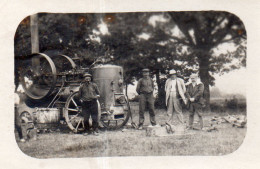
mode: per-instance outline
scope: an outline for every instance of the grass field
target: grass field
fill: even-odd
[[[183,136],[147,137],[145,134],[145,130],[126,129],[123,133],[121,130],[111,131],[101,131],[99,136],[92,136],[94,135],[85,136],[78,134],[74,134],[67,132],[56,132],[39,134],[37,141],[30,140],[30,141],[23,143],[18,141],[18,145],[23,152],[28,155],[33,157],[40,158],[74,157],[92,157],[115,156],[161,156],[184,155],[223,155],[231,153],[238,149],[242,143],[246,133],[246,128],[237,128],[233,127],[228,123],[223,123],[217,126],[218,130],[210,132],[193,130],[189,135]],[[167,117],[164,110],[157,109],[156,112],[157,122],[162,124],[166,121]],[[204,113],[204,122],[206,126],[209,125],[209,119],[214,115],[222,116],[227,114]],[[133,108],[134,120],[137,124],[138,121],[138,109],[136,105],[132,105]],[[147,111],[146,116],[145,125],[149,125],[149,117]],[[188,120],[188,114],[184,113],[185,120]]]

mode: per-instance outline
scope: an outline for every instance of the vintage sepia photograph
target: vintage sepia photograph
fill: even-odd
[[[48,158],[142,156],[220,156],[229,154],[234,152],[241,146],[246,135],[247,124],[246,73],[247,45],[247,33],[243,22],[238,16],[226,11],[169,11],[165,12],[94,13],[38,13],[28,16],[21,21],[17,28],[14,38],[14,81],[15,85],[14,120],[14,134],[18,146],[24,154],[36,158],[44,159]]]

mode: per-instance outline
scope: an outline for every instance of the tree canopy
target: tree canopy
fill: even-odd
[[[209,85],[214,85],[214,78],[212,75],[215,73],[221,73],[229,71],[246,65],[246,33],[244,25],[240,19],[233,14],[225,12],[214,12],[209,11],[205,12],[183,12],[169,13],[173,21],[178,27],[182,33],[182,37],[171,36],[175,41],[184,45],[188,47],[190,51],[189,54],[193,60],[195,60],[198,67],[198,72],[202,81],[205,86],[205,91],[204,93],[207,100],[209,102],[210,95],[209,90]],[[229,43],[229,45],[233,45],[235,49],[233,52],[221,53],[217,55],[214,50],[215,50],[221,45],[226,44],[224,43]]]
[[[180,71],[185,80],[193,72],[199,73],[201,79],[205,86],[205,97],[209,100],[210,96],[209,91],[209,86],[214,84],[214,79],[213,75],[216,73],[221,74],[246,65],[246,30],[241,20],[233,14],[226,12],[204,11],[202,12],[162,12],[140,13],[120,13],[86,14],[60,14],[42,13],[38,14],[38,18],[40,46],[40,52],[51,53],[57,52],[65,54],[73,58],[78,58],[82,60],[85,66],[89,66],[95,59],[100,59],[105,63],[111,63],[123,66],[125,74],[125,82],[130,85],[136,79],[140,77],[140,70],[145,67],[151,69],[153,75],[155,75],[158,88],[158,97],[164,100],[164,81],[169,70],[173,68]],[[19,25],[15,36],[15,56],[22,56],[30,54],[30,21],[27,16]],[[161,104],[165,104],[163,100]]]

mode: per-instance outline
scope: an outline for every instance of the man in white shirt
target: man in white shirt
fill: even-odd
[[[187,101],[185,97],[186,88],[183,79],[177,77],[176,75],[176,71],[172,69],[169,73],[170,74],[170,78],[168,79],[167,80],[165,85],[166,97],[167,115],[170,116],[167,122],[168,124],[172,124],[174,110],[175,110],[178,120],[181,125],[184,125],[184,123],[182,111],[182,107],[180,102],[181,98],[186,105],[187,103]]]

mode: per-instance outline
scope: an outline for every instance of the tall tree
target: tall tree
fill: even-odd
[[[199,75],[201,79],[205,86],[204,96],[209,104],[210,97],[209,86],[214,84],[214,79],[212,74],[219,73],[231,70],[237,68],[241,66],[245,66],[246,54],[245,50],[246,32],[245,28],[241,20],[236,16],[230,13],[224,12],[218,12],[209,11],[205,12],[171,12],[167,13],[171,16],[173,22],[177,25],[183,36],[172,36],[173,41],[188,47],[190,51],[188,60],[195,61],[199,68]],[[215,49],[224,43],[228,43],[234,45],[236,49],[235,52],[230,52],[226,54],[215,55],[214,52]],[[234,63],[234,59],[238,59],[238,63]],[[224,66],[228,64],[228,67]]]

